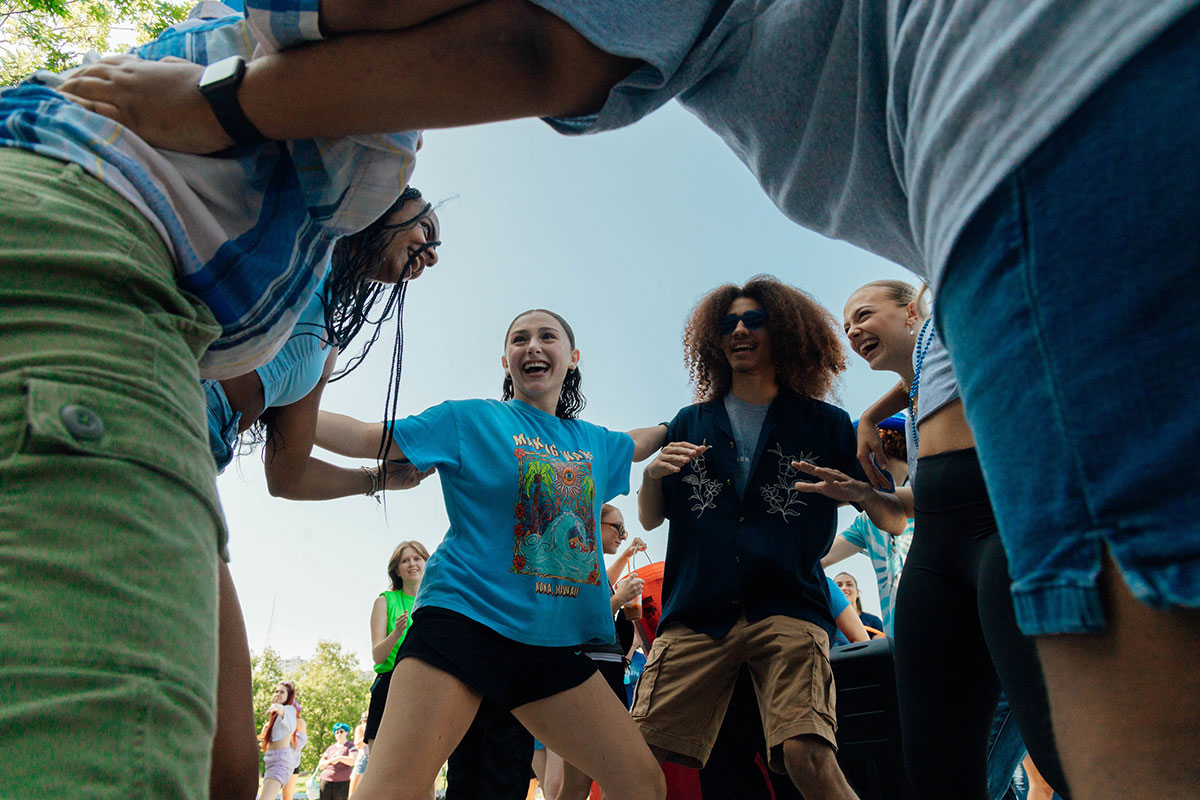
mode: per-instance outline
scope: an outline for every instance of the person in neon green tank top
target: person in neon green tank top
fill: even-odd
[[[377,677],[372,686],[364,739],[369,747],[375,736],[382,718],[396,656],[411,624],[411,615],[429,554],[425,546],[418,541],[403,541],[395,549],[389,559],[387,567],[390,589],[381,593],[373,605],[371,619],[372,656]],[[429,797],[433,797],[432,785]]]

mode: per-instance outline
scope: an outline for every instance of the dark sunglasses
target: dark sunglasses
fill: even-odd
[[[748,330],[756,330],[764,326],[767,315],[765,310],[755,308],[740,315],[730,313],[723,317],[720,324],[720,331],[723,336],[734,333],[740,321]]]

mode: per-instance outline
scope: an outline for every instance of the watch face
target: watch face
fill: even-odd
[[[222,88],[227,85],[238,82],[245,69],[245,61],[239,56],[231,56],[207,65],[202,74],[199,84],[200,90],[212,90]]]

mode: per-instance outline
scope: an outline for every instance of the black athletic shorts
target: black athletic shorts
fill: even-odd
[[[548,647],[524,644],[507,638],[478,622],[456,612],[436,607],[426,606],[415,610],[412,624],[397,656],[397,663],[404,658],[413,657],[454,676],[507,711],[537,700],[544,699],[582,684],[597,670],[592,660],[572,646]]]

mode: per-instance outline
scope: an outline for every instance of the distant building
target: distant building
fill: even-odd
[[[306,659],[299,657],[280,658],[280,665],[282,673],[285,677],[293,675],[306,663]]]

